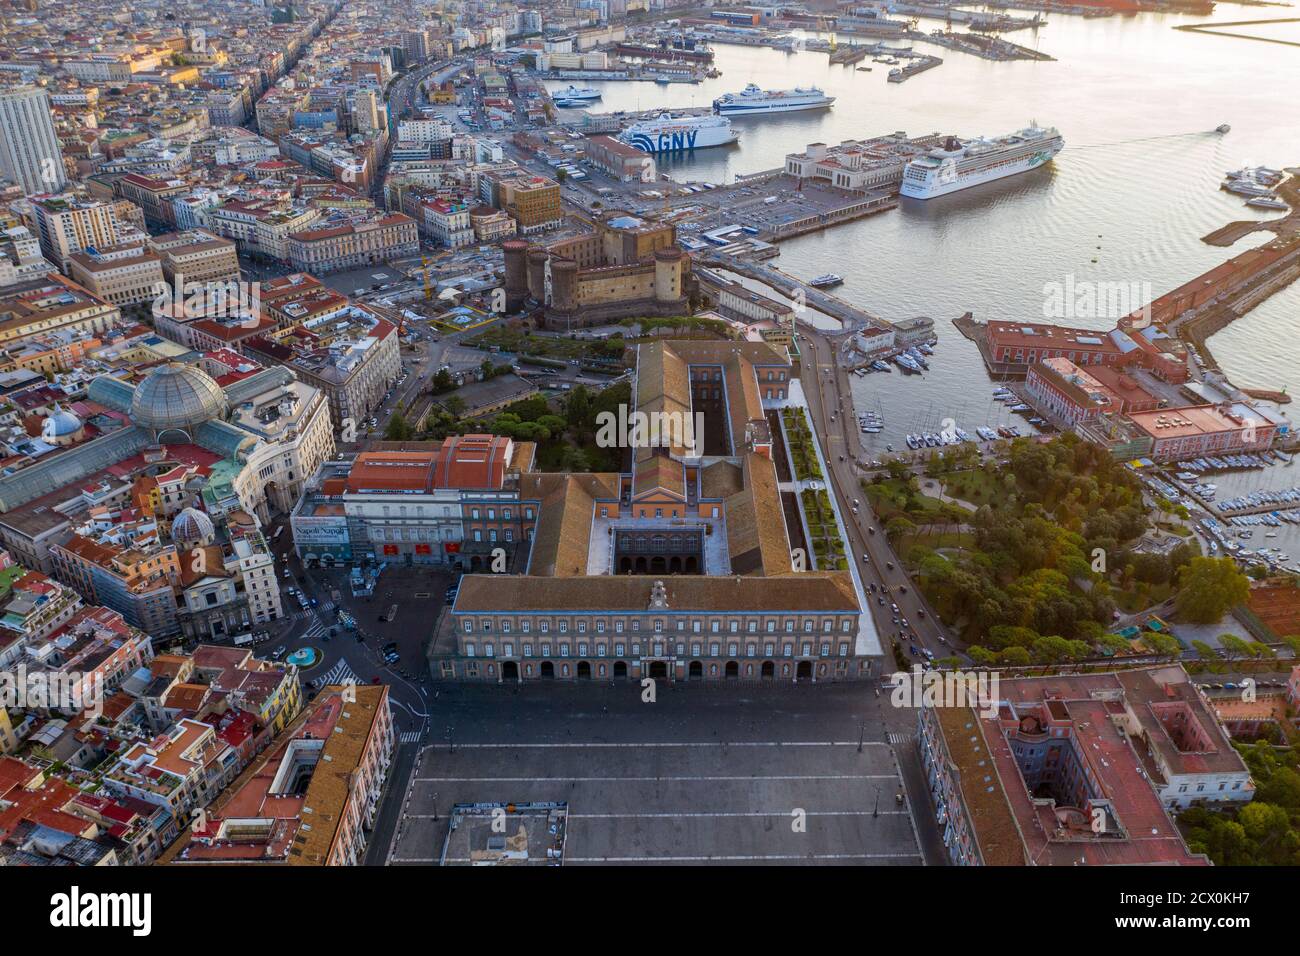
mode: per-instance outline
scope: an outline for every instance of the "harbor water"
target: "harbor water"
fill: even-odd
[[[943,65],[899,84],[886,82],[888,67],[865,60],[871,73],[829,64],[826,54],[715,45],[721,77],[694,84],[605,83],[598,111],[708,106],[715,97],[754,82],[768,89],[815,84],[837,98],[832,110],[736,119],[741,142],[660,164],[679,181],[732,182],[734,176],[782,166],[785,155],[816,141],[831,144],[893,132],[998,135],[1036,122],[1059,128],[1067,146],[1049,167],[929,201],[904,199],[896,210],[784,242],[775,265],[801,280],[836,271],[847,280],[833,294],[889,318],[932,316],[939,340],[924,376],[876,373],[853,381],[858,408],[882,412],[885,426],[868,447],[905,449],[905,433],[939,429],[948,417],[972,434],[976,425],[1025,422],[990,398],[994,387],[975,348],[950,323],[968,310],[979,320],[1049,321],[1106,331],[1118,315],[1057,315],[1047,307],[1053,285],[1120,282],[1157,296],[1272,236],[1260,231],[1227,248],[1208,246],[1199,238],[1230,221],[1273,217],[1218,189],[1225,171],[1247,165],[1300,165],[1300,116],[1289,101],[1300,71],[1300,47],[1179,31],[1175,24],[1274,18],[1290,11],[1220,3],[1211,17],[1156,14],[1090,19],[1047,13],[1048,25],[1009,38],[1057,57],[1055,62],[993,62],[919,42],[888,41],[943,57]],[[1300,371],[1300,284],[1295,284],[1209,340],[1210,348],[1234,383],[1280,390]],[[1300,41],[1300,23],[1233,30]],[[1232,124],[1228,134],[1211,132],[1222,123]]]

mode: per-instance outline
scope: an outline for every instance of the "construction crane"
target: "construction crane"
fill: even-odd
[[[425,256],[421,253],[421,260],[423,271],[423,280],[424,300],[429,301],[432,297],[432,286],[428,269],[428,262]]]

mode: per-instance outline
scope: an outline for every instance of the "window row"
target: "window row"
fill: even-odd
[[[689,644],[689,657],[772,658],[779,656],[787,658],[799,657],[849,657],[852,642],[806,641],[799,644],[785,643],[779,646],[772,642],[743,644],[714,642]],[[629,645],[623,642],[591,644],[566,642],[547,642],[525,642],[521,645],[522,657],[603,658],[611,656],[618,658],[629,656]],[[517,656],[515,643],[486,641],[481,644],[473,640],[464,642],[463,653],[465,657],[497,657],[512,658]],[[643,648],[652,657],[661,658],[672,654],[679,658],[687,657],[688,644],[648,643]],[[634,641],[630,646],[630,657],[642,657],[643,644]]]

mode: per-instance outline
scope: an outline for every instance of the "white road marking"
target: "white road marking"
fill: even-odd
[[[858,746],[858,740],[844,741],[801,741],[797,742],[781,741],[721,741],[679,742],[574,742],[552,743],[457,743],[457,749],[538,749],[661,748],[686,747],[703,748],[745,747],[825,747]],[[884,741],[863,741],[863,746],[888,746]]]
[[[626,813],[568,813],[569,821],[583,819],[631,819],[654,818],[690,818],[695,817],[708,818],[755,817],[790,817],[790,811],[786,809],[767,811],[750,811],[720,812],[701,811]],[[832,816],[873,816],[873,810],[817,811],[807,811],[807,817]],[[878,815],[907,815],[907,811],[893,810],[879,811]]]
[[[456,782],[526,783],[565,782],[638,782],[661,781],[703,782],[712,781],[745,781],[749,782],[789,780],[798,781],[825,780],[898,780],[897,774],[841,774],[837,775],[779,775],[773,776],[743,775],[721,776],[610,776],[577,777],[567,776],[543,777],[417,777],[418,781],[447,783]]]

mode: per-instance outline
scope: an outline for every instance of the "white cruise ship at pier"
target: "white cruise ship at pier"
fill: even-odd
[[[1034,169],[1051,161],[1065,144],[1056,128],[1043,128],[1032,125],[1017,132],[993,138],[981,138],[963,141],[951,137],[941,146],[933,149],[925,156],[908,163],[903,172],[900,194],[913,198],[928,199]]]
[[[725,94],[713,101],[714,112],[720,115],[733,116],[758,115],[829,108],[835,99],[816,87],[779,91],[775,90],[765,91],[751,82],[742,92]]]

